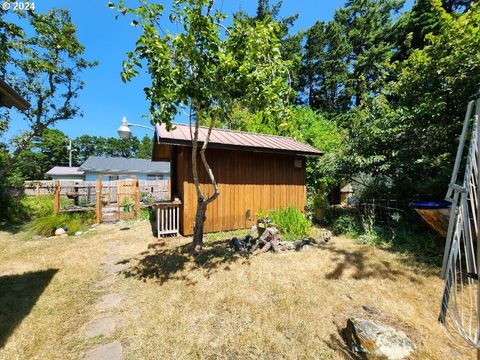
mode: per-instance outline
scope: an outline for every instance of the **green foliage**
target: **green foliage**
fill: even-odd
[[[19,224],[27,222],[34,218],[51,214],[53,209],[53,197],[49,196],[42,196],[38,197],[30,196],[23,196],[17,197],[4,194],[0,197],[0,220],[7,221],[12,223]]]
[[[37,218],[30,223],[27,228],[31,233],[42,236],[49,236],[54,235],[55,230],[61,227],[65,227],[68,228],[67,233],[70,235],[74,235],[78,231],[84,231],[93,221],[94,217],[92,212],[87,212],[85,213],[60,213],[56,215],[49,215]]]
[[[271,220],[274,225],[279,229],[281,233],[282,239],[287,240],[297,240],[309,234],[309,231],[311,227],[311,222],[306,218],[304,214],[297,209],[297,208],[293,206],[285,209],[279,209],[273,210],[268,212],[268,216]]]
[[[290,97],[290,89],[286,81],[288,74],[288,63],[282,59],[278,37],[279,26],[268,18],[254,23],[238,18],[234,19],[233,25],[228,28],[220,23],[226,18],[210,1],[175,1],[169,19],[172,24],[180,29],[176,34],[164,34],[156,21],[164,12],[164,7],[159,4],[143,3],[137,8],[127,8],[122,1],[118,6],[111,4],[121,14],[134,16],[134,25],[142,30],[134,51],[127,53],[127,59],[124,63],[122,77],[124,81],[129,81],[139,74],[139,68],[144,66],[153,81],[145,90],[146,97],[150,104],[150,115],[152,123],[165,123],[170,128],[173,117],[184,107],[191,107],[195,113],[195,120],[208,124],[215,119],[229,115],[234,99],[255,112],[259,111],[266,120],[274,118],[278,121],[288,115],[285,111],[285,103]]]
[[[431,34],[426,37],[427,44],[422,49],[414,49],[406,60],[396,64],[397,79],[389,83],[388,92],[353,110],[345,119],[349,126],[349,140],[343,161],[343,170],[351,175],[361,173],[371,174],[375,178],[382,178],[390,196],[409,196],[413,198],[442,198],[447,187],[468,98],[477,91],[480,80],[480,32],[478,26],[480,19],[480,4],[474,4],[464,15],[449,14],[442,7],[438,0],[434,4],[438,17],[438,35]]]
[[[140,211],[138,218],[139,220],[144,221],[149,220],[150,218],[151,213],[153,210],[149,208],[143,207],[145,208],[141,208]]]
[[[333,214],[330,212],[331,230],[336,235],[344,235],[353,238],[361,244],[373,245],[396,251],[409,253],[414,255],[418,260],[432,264],[438,265],[441,260],[441,256],[443,252],[443,242],[441,238],[418,219],[418,215],[413,212],[404,212],[396,223],[392,223],[389,228],[387,228],[377,225],[375,217],[370,214],[361,214],[347,210],[339,212],[335,218],[331,218]]]
[[[309,190],[314,193],[320,188],[325,189],[335,183],[336,159],[342,153],[345,141],[345,137],[344,132],[337,125],[335,121],[328,119],[318,112],[316,112],[309,107],[295,107],[291,112],[290,120],[279,128],[272,124],[264,121],[260,113],[253,113],[238,104],[236,104],[230,117],[221,123],[222,126],[235,130],[268,134],[288,136],[300,141],[311,145],[325,152],[324,156],[307,160],[307,182]]]
[[[15,163],[17,159],[30,144],[31,140],[59,121],[68,120],[81,115],[81,111],[75,101],[84,85],[80,77],[81,72],[96,65],[82,57],[85,49],[78,39],[76,29],[67,10],[59,9],[53,9],[43,14],[36,11],[26,11],[11,14],[17,17],[19,24],[13,25],[2,20],[0,24],[0,33],[7,33],[7,37],[2,37],[2,46],[0,64],[1,77],[6,79],[9,84],[32,105],[29,109],[22,111],[26,132],[14,140],[14,151],[9,155],[0,171],[0,178],[5,176]],[[7,121],[2,127],[7,127],[10,117],[6,117]]]
[[[343,214],[334,220],[332,226],[332,232],[336,235],[345,235],[350,237],[357,238],[364,230],[361,222],[359,217],[353,214]]]

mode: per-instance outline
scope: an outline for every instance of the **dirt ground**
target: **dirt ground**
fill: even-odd
[[[416,264],[407,256],[356,243],[349,238],[334,238],[323,248],[277,254],[270,253],[246,257],[235,255],[226,247],[224,233],[210,236],[203,254],[192,257],[188,238],[167,238],[159,242],[152,236],[149,223],[132,223],[122,231],[118,225],[101,225],[94,231],[83,236],[25,241],[25,234],[5,231],[0,232],[0,359],[80,359],[100,345],[115,342],[126,359],[347,359],[339,332],[345,326],[347,317],[355,316],[383,321],[405,331],[417,345],[416,359],[470,359],[474,353],[458,351],[449,343],[437,319],[443,285],[437,269]],[[107,335],[86,336],[86,325],[97,319],[108,315],[116,323]],[[373,315],[363,309],[362,305],[377,307],[380,313]]]

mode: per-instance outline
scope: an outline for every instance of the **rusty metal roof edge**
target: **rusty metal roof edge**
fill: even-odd
[[[208,148],[215,149],[236,150],[249,152],[253,152],[274,153],[295,155],[302,156],[323,156],[324,153],[314,148],[315,151],[302,150],[298,149],[294,150],[290,149],[282,149],[267,147],[261,147],[249,145],[224,144],[222,143],[211,143],[210,141]],[[165,144],[171,145],[192,147],[191,140],[171,139],[167,138],[163,138],[162,141]],[[200,145],[204,142],[199,141]]]
[[[0,89],[5,95],[11,99],[12,103],[12,105],[16,107],[20,110],[25,110],[29,108],[30,108],[31,104],[19,94],[7,83],[4,80],[0,79]]]
[[[299,150],[283,149],[291,152],[295,152],[308,153],[314,155],[323,155],[324,153],[318,149],[308,144],[303,143],[290,137],[268,134],[264,134],[253,132],[240,131],[228,129],[217,128],[213,128],[213,130],[229,132],[234,134],[257,135],[263,137],[270,137],[280,139],[284,141],[289,140],[299,145],[305,149],[303,150],[297,149]],[[234,147],[250,147],[254,148],[257,146],[251,145],[247,145],[225,144],[220,142],[216,142],[210,141],[210,144],[221,144],[228,145]],[[157,123],[156,125],[157,139],[157,143],[161,139],[160,135],[161,125]],[[189,124],[171,123],[176,127],[189,127]],[[199,127],[206,130],[209,128],[204,126]],[[257,147],[263,149],[267,149],[270,147]],[[184,132],[182,130],[178,129],[179,131]],[[170,138],[173,139],[173,137]]]

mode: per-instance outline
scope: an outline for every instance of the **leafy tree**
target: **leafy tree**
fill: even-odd
[[[463,15],[450,14],[441,7],[442,3],[438,0],[433,3],[438,12],[441,25],[437,35],[431,34],[426,37],[427,43],[422,49],[413,50],[408,59],[398,64],[399,78],[389,84],[389,90],[385,96],[379,96],[368,106],[361,106],[351,113],[350,119],[351,127],[346,160],[347,168],[351,174],[362,172],[385,179],[390,195],[395,194],[420,198],[442,198],[447,187],[466,105],[470,96],[477,92],[480,79],[480,66],[478,49],[480,48],[480,7],[476,3]]]
[[[24,12],[17,14],[21,18],[25,18],[29,24],[25,27],[28,31],[2,21],[0,25],[0,35],[8,41],[2,47],[2,52],[0,61],[4,64],[1,75],[25,98],[31,103],[31,108],[22,112],[23,116],[29,129],[16,141],[14,150],[0,170],[0,177],[4,177],[13,166],[17,159],[35,137],[59,121],[71,119],[82,114],[74,101],[85,84],[80,78],[80,72],[93,66],[97,63],[88,61],[83,58],[84,47],[78,40],[75,27],[67,10],[54,9],[43,14],[35,12]],[[13,27],[16,36],[4,35]]]
[[[407,11],[400,16],[394,25],[391,37],[396,49],[394,59],[397,60],[405,60],[410,54],[413,49],[422,49],[427,43],[426,36],[431,33],[437,35],[440,29],[442,22],[438,6],[431,0],[417,0],[409,11]],[[462,12],[470,8],[472,0],[443,0],[442,5],[443,9],[448,13],[455,14]]]
[[[293,26],[299,15],[295,14],[282,18],[279,15],[281,9],[283,4],[283,0],[278,1],[274,5],[270,5],[270,0],[258,0],[256,15],[250,17],[245,11],[241,10],[235,13],[234,17],[242,21],[246,21],[253,25],[257,22],[261,22],[269,19],[273,20],[279,24],[279,30],[277,36],[280,40],[281,44],[281,48],[282,58],[290,63],[290,84],[294,89],[298,89],[299,85],[300,65],[301,65],[300,61],[302,49],[302,45],[301,43],[305,35],[303,31],[301,31],[295,34],[290,34],[290,30]]]
[[[351,82],[350,78],[348,58],[351,52],[351,46],[342,26],[337,22],[333,21],[328,23],[322,22],[318,22],[311,27],[307,32],[304,54],[302,61],[301,78],[300,82],[302,91],[299,96],[306,104],[325,113],[334,114],[345,112],[349,109],[351,103],[349,90]]]
[[[75,150],[74,154],[75,158],[75,164],[80,165],[85,161],[91,156],[103,156],[105,153],[106,139],[102,137],[93,136],[89,135],[82,135],[73,140],[72,145]]]
[[[81,165],[88,157],[93,156],[120,157],[140,157],[141,146],[147,147],[149,145],[145,143],[142,145],[136,136],[132,136],[127,140],[115,138],[114,137],[106,138],[98,136],[83,135],[73,140],[73,146],[75,150],[75,163]],[[150,142],[150,154],[151,152],[152,143]]]
[[[140,143],[138,152],[135,157],[146,159],[151,159],[152,157],[152,152],[153,142],[152,138],[147,135],[145,135],[142,139]]]
[[[124,63],[123,78],[126,82],[138,74],[138,68],[144,63],[152,81],[151,85],[144,90],[150,105],[151,123],[166,123],[167,128],[172,128],[171,121],[182,106],[189,108],[191,113],[192,165],[197,198],[197,209],[194,228],[193,244],[196,251],[202,248],[203,240],[203,229],[207,205],[219,196],[217,183],[205,155],[212,129],[217,119],[229,116],[234,100],[254,111],[262,112],[263,119],[285,119],[289,115],[285,105],[290,96],[290,89],[286,81],[288,65],[281,57],[280,43],[277,37],[279,26],[268,19],[252,24],[237,18],[229,29],[221,23],[226,16],[215,8],[213,0],[174,1],[169,18],[179,29],[175,34],[164,33],[158,21],[164,10],[163,5],[144,2],[135,10],[121,5],[117,9],[124,14],[132,14],[135,18],[133,24],[139,26],[142,31],[134,51],[127,54],[128,59]],[[199,183],[197,159],[201,161],[214,189],[210,195],[203,194]],[[199,127],[202,122],[208,124],[207,136],[200,149],[198,141]]]
[[[68,139],[62,131],[48,128],[43,130],[40,136],[34,137],[28,147],[20,155],[17,160],[15,167],[25,179],[43,179],[46,172],[55,166],[68,166],[68,154],[67,149]]]
[[[393,16],[403,6],[404,0],[349,0],[344,8],[339,9],[335,14],[334,21],[340,24],[343,28],[351,49],[348,59],[348,65],[351,70],[349,89],[352,96],[352,101],[358,106],[362,101],[382,91],[390,71],[390,60],[393,54],[393,46],[389,40],[389,36],[392,26]]]

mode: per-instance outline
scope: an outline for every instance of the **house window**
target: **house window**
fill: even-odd
[[[119,176],[117,175],[110,175],[109,177],[109,181],[114,181],[119,180]]]

